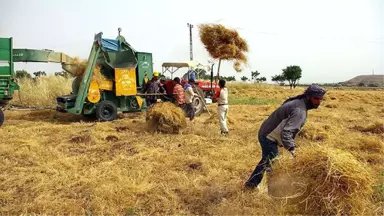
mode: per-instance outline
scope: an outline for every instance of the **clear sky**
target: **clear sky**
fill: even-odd
[[[282,69],[289,65],[300,65],[303,71],[301,83],[326,82],[339,82],[364,74],[384,74],[384,0],[239,0],[235,1],[221,0],[196,0],[192,1],[174,0],[146,0],[140,1],[124,0],[64,0],[0,0],[0,37],[14,37],[14,48],[49,49],[66,53],[71,56],[88,57],[95,33],[102,31],[107,38],[116,38],[118,26],[123,29],[122,34],[136,50],[153,53],[154,63],[154,70],[161,71],[161,62],[189,61],[189,30],[186,23],[193,23],[194,60],[206,63],[209,57],[198,37],[198,23],[220,23],[236,30],[248,41],[250,48],[248,55],[249,67],[237,74],[232,67],[232,63],[224,63],[221,72],[224,76],[249,77],[251,70],[257,70],[270,81],[272,75],[281,73]],[[32,63],[15,63],[16,69],[25,69],[30,72],[44,70],[48,72],[61,71],[60,64]],[[181,76],[181,72],[175,74]]]

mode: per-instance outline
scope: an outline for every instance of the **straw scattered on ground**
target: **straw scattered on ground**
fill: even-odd
[[[187,120],[187,126],[178,134],[156,133],[147,132],[146,112],[122,114],[114,122],[97,122],[75,115],[48,110],[34,111],[5,111],[5,123],[0,129],[0,201],[0,213],[6,215],[34,214],[55,215],[207,215],[282,215],[304,213],[305,208],[296,208],[294,204],[288,204],[275,199],[268,194],[267,176],[260,185],[260,191],[243,191],[242,187],[261,157],[261,149],[257,139],[257,133],[263,121],[287,98],[303,92],[303,86],[292,89],[264,84],[229,83],[229,118],[235,120],[234,124],[229,123],[230,136],[221,136],[218,121],[209,122],[209,116],[206,112],[192,121]],[[317,155],[311,152],[321,165],[326,165],[321,159],[327,158],[332,167],[326,167],[329,171],[329,180],[349,187],[351,192],[363,191],[361,197],[351,200],[341,196],[342,203],[325,205],[323,216],[335,207],[342,209],[352,203],[358,203],[350,211],[363,212],[359,206],[367,196],[364,185],[357,186],[356,182],[365,182],[373,176],[372,199],[366,206],[373,204],[371,215],[383,215],[384,199],[383,181],[384,175],[384,143],[381,134],[356,130],[354,126],[368,127],[384,117],[383,107],[384,95],[382,91],[359,89],[342,89],[329,89],[326,99],[319,109],[310,111],[301,135],[297,137],[297,160],[305,162],[306,149],[311,148],[315,151],[319,148],[331,153]],[[34,103],[56,104],[53,98],[38,93],[45,86],[35,86],[23,95],[36,95]],[[48,88],[51,92],[66,92],[71,89],[71,80],[65,81],[55,77],[56,83]],[[303,177],[316,173],[319,169],[311,167]],[[356,172],[366,173],[367,179],[361,179],[360,175],[345,175]],[[210,104],[208,108],[216,116],[217,104]],[[283,148],[279,148],[280,154],[288,159],[290,155]],[[323,105],[331,101],[336,104],[337,108],[328,108]],[[309,215],[315,215],[319,208],[307,209]],[[349,168],[344,168],[344,158],[350,159]],[[327,180],[327,185],[340,191],[344,187],[335,187]],[[21,86],[21,93],[26,88],[27,82]],[[318,193],[329,190],[323,186]],[[337,178],[338,172],[344,176]],[[319,139],[324,132],[326,137]],[[339,193],[332,192],[335,198]]]

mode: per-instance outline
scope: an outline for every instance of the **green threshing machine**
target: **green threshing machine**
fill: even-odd
[[[143,80],[146,73],[151,80],[153,72],[152,54],[145,52],[137,52],[120,34],[121,29],[119,27],[119,36],[115,39],[110,39],[102,38],[103,33],[101,32],[95,35],[91,50],[83,76],[74,78],[72,85],[72,92],[68,95],[60,96],[56,98],[57,106],[57,111],[70,113],[87,116],[93,116],[102,121],[110,121],[116,119],[118,112],[134,112],[146,110],[147,108],[145,97],[149,94],[143,94],[139,93],[143,86]],[[61,63],[64,70],[73,74],[78,65],[74,63],[74,59],[62,53],[49,50],[17,49],[12,49],[12,38],[0,38],[0,59],[8,63],[8,67],[0,67],[0,105],[3,106],[11,99],[14,91],[19,89],[14,77],[13,62],[52,62]],[[163,101],[172,101],[172,80],[166,80],[164,85],[167,92],[158,94]],[[196,109],[197,116],[202,113],[204,108],[201,105],[204,97],[196,86],[195,93],[199,93],[193,99]],[[104,79],[100,81],[92,78],[96,71],[103,75]],[[0,118],[1,124],[4,119],[3,113],[1,112]]]

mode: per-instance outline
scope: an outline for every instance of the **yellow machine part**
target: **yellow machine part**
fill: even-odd
[[[90,103],[95,103],[99,102],[99,101],[101,97],[100,91],[99,89],[99,85],[97,81],[93,80],[92,80],[89,87],[88,91],[88,95],[87,97],[88,101],[92,102]]]
[[[102,81],[101,82],[99,88],[100,90],[104,90],[111,91],[113,90],[113,81],[111,80],[104,80]]]
[[[136,95],[137,93],[136,74],[135,68],[128,69],[124,68],[116,68],[115,71],[116,92],[116,96],[129,96]]]
[[[137,96],[136,97],[136,98],[140,108],[141,108],[143,103],[143,99],[141,97]]]

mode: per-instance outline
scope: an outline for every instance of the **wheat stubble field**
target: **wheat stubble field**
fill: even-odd
[[[94,122],[69,114],[57,113],[52,110],[24,111],[5,111],[6,121],[0,129],[0,214],[81,215],[85,214],[102,215],[196,215],[264,215],[338,213],[348,212],[382,216],[384,199],[383,174],[384,145],[383,140],[384,94],[382,90],[377,91],[330,89],[320,109],[309,112],[306,125],[296,140],[298,161],[303,160],[309,150],[331,151],[326,159],[329,170],[323,171],[335,187],[328,196],[318,198],[325,203],[307,210],[270,197],[267,191],[267,176],[263,181],[259,192],[243,191],[241,187],[260,159],[261,151],[257,138],[257,131],[263,120],[288,97],[303,92],[303,87],[292,90],[280,87],[266,85],[230,84],[229,88],[230,98],[229,122],[230,136],[220,136],[215,104],[210,106],[212,118],[206,112],[192,122],[179,134],[154,134],[147,132],[144,113],[123,114],[114,122]],[[70,89],[70,82],[54,77],[32,84],[24,80],[21,84],[21,102],[16,98],[13,104],[49,106],[54,104],[55,94],[66,94]],[[353,160],[353,167],[344,168],[344,152],[349,161]],[[342,205],[333,205],[332,195],[337,195]],[[35,85],[51,94],[37,94]],[[283,158],[289,156],[284,149],[278,148]],[[313,167],[303,171],[307,173],[314,171]],[[354,191],[361,197],[349,196]],[[356,167],[363,167],[360,172]],[[363,206],[355,211],[356,206]],[[368,186],[359,183],[364,181]],[[48,84],[54,82],[61,84]]]

